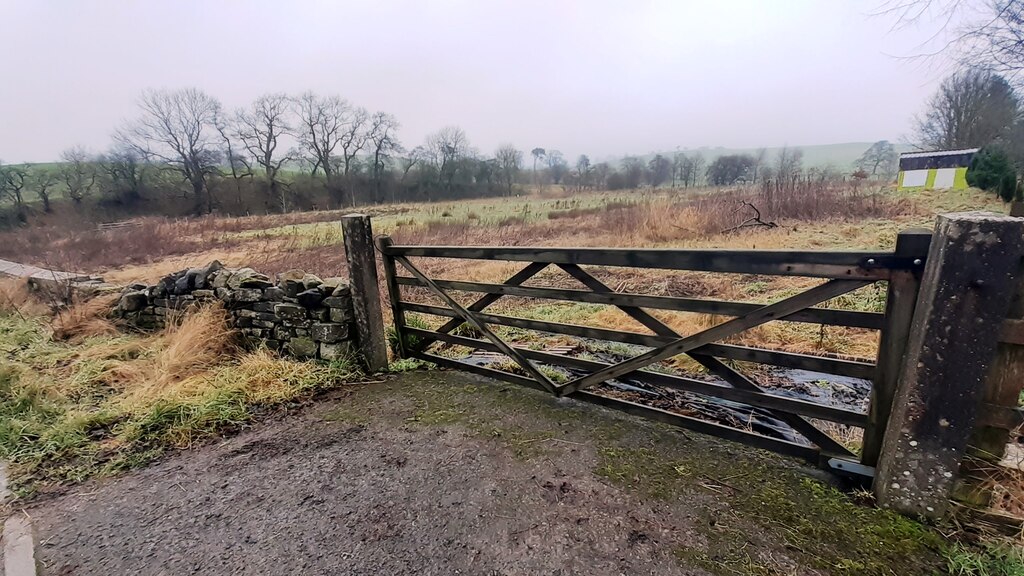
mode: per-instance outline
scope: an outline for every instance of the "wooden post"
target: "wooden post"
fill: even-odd
[[[362,214],[350,214],[342,217],[342,225],[351,286],[354,315],[360,350],[366,369],[371,373],[386,369],[388,365],[386,343],[381,308],[372,230],[370,217]]]
[[[979,405],[984,393],[983,381],[996,349],[1000,327],[1009,309],[1024,248],[1024,220],[989,213],[971,212],[938,216],[897,387],[873,485],[879,503],[903,513],[937,518],[945,514],[964,453],[973,431]]]
[[[397,272],[394,258],[386,253],[387,248],[393,244],[391,237],[382,235],[376,238],[376,245],[380,251],[385,274],[397,343],[396,353],[402,358],[408,358],[405,328],[406,324],[404,311],[399,304],[401,300],[401,294],[399,286],[396,280]]]
[[[927,229],[918,228],[901,231],[896,238],[895,256],[912,259],[914,267],[908,270],[894,270],[888,282],[884,325],[882,329],[869,407],[868,422],[864,432],[861,464],[873,467],[877,465],[887,422],[895,395],[901,366],[915,309],[924,261],[927,256],[933,232]]]
[[[982,402],[993,407],[1017,408],[1024,381],[1024,345],[1003,342],[999,344],[987,378]],[[993,426],[979,426],[971,443],[972,455],[987,460],[997,462],[1002,459],[1013,431]],[[1024,271],[1022,269],[1007,318],[1011,320],[1024,320]]]

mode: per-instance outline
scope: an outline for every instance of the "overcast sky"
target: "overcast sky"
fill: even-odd
[[[137,97],[146,88],[198,87],[219,98],[231,110],[263,93],[312,91],[338,94],[367,108],[395,113],[402,125],[400,139],[408,148],[421,143],[426,134],[446,125],[461,125],[475,147],[487,154],[504,141],[526,150],[537,146],[596,157],[701,146],[751,147],[897,139],[910,133],[911,119],[941,78],[941,70],[894,57],[915,54],[932,30],[891,30],[891,20],[872,16],[878,3],[827,0],[693,1],[485,1],[481,0],[344,2],[188,0],[0,0],[0,64],[0,159],[6,162],[54,160],[68,146],[83,145],[98,153],[108,146],[113,128],[134,115]]]

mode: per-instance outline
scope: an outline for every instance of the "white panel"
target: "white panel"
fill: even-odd
[[[904,172],[902,184],[903,187],[911,187],[922,186],[926,185],[928,170],[912,170]]]
[[[945,189],[952,188],[954,184],[956,169],[954,168],[944,168],[942,169],[937,169],[933,188],[938,189]]]

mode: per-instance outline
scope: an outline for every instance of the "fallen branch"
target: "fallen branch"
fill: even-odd
[[[721,233],[727,233],[749,227],[756,227],[775,228],[779,226],[774,222],[767,222],[762,219],[759,209],[750,202],[741,201],[742,204],[750,208],[754,211],[754,215],[743,222],[739,225],[722,230]]]

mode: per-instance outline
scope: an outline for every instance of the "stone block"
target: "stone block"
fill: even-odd
[[[243,309],[238,309],[234,311],[235,315],[240,317],[255,318],[257,317],[258,313],[252,310],[241,308]]]
[[[149,299],[144,291],[133,291],[125,294],[121,297],[119,305],[122,311],[131,312],[140,310],[148,305]]]
[[[309,289],[299,293],[296,297],[299,304],[307,308],[313,308],[319,305],[322,301],[324,297],[320,291],[316,289]]]
[[[254,303],[251,307],[255,311],[267,313],[274,313],[276,302],[268,302],[262,301]]]
[[[169,307],[169,300],[165,298],[157,298],[152,300],[153,305],[159,307],[165,307],[163,308]]]
[[[315,340],[321,342],[334,343],[348,338],[348,329],[346,325],[333,323],[314,323],[310,329],[311,337]]]
[[[272,286],[264,290],[264,299],[271,302],[276,302],[283,301],[285,295],[285,291],[278,287]]]
[[[210,289],[197,289],[192,292],[193,297],[200,299],[212,299],[216,296],[214,290]]]
[[[272,286],[272,284],[267,276],[261,274],[250,268],[243,268],[234,272],[228,279],[226,287],[233,290],[241,288],[258,288],[260,289]]]
[[[189,283],[189,277],[187,274],[176,278],[173,285],[173,289],[172,293],[177,295],[181,295],[186,294],[193,288]]]
[[[353,355],[353,346],[351,341],[342,341],[344,342],[333,343],[321,342],[319,347],[320,353],[320,357],[325,360],[334,360],[349,357]]]
[[[257,288],[238,288],[233,291],[233,299],[237,302],[256,302],[262,299],[262,290]]]
[[[272,329],[278,325],[274,322],[263,320],[257,318],[251,320],[253,326],[266,329]]]
[[[287,344],[287,349],[290,354],[297,357],[304,358],[315,357],[319,349],[318,344],[308,337],[294,337],[289,340]]]
[[[304,286],[299,280],[285,279],[278,287],[283,290],[286,297],[295,298],[297,295],[305,290]]]
[[[352,315],[349,309],[335,308],[330,309],[329,319],[331,322],[342,323],[349,323],[352,319]]]
[[[333,308],[347,308],[351,307],[352,302],[351,298],[342,296],[331,296],[323,299],[323,305]]]
[[[296,336],[304,337],[308,337],[310,334],[309,330],[305,328],[293,328],[292,331],[295,335]]]
[[[323,282],[319,277],[313,274],[305,274],[301,280],[303,287],[307,290],[313,289],[319,287]]]
[[[254,319],[250,317],[237,317],[234,321],[234,326],[238,328],[247,328],[253,326]]]
[[[330,308],[320,307],[309,310],[309,314],[312,319],[322,321],[320,322],[325,322],[329,320],[329,316]]]
[[[274,312],[279,319],[289,321],[293,321],[305,320],[307,316],[306,308],[295,304],[280,303],[275,305]]]

